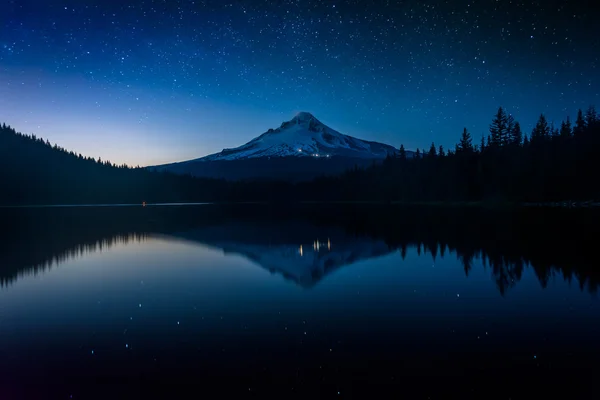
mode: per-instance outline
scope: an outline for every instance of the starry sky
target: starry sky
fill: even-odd
[[[181,0],[2,0],[0,6],[0,120],[25,133],[34,133],[84,155],[132,165],[149,165],[191,159],[240,145],[302,111],[308,111],[335,130],[364,139],[379,141],[409,149],[429,147],[432,142],[452,147],[466,125],[477,143],[499,105],[512,113],[528,133],[541,112],[556,122],[591,104],[600,104],[600,15],[589,1],[451,0],[275,0],[271,1]]]

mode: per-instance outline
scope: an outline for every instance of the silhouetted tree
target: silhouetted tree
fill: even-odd
[[[406,153],[405,149],[402,143],[400,146],[398,155],[401,160],[407,160]]]
[[[576,136],[581,134],[585,131],[586,127],[586,123],[584,117],[583,118],[583,113],[581,109],[579,109],[577,115],[575,126],[573,130],[573,134]]]
[[[515,125],[515,120],[512,114],[508,114],[507,119],[507,128],[506,133],[502,139],[502,145],[506,146],[512,143],[512,137]]]
[[[567,117],[566,120],[561,123],[560,134],[561,137],[566,138],[570,137],[572,133],[572,131],[571,122],[569,117]]]
[[[523,136],[520,125],[518,121],[515,121],[510,134],[510,144],[519,146],[522,144],[523,140]]]
[[[428,153],[428,157],[431,158],[435,158],[437,155],[436,147],[434,143],[435,142],[432,142],[430,148],[429,152]]]
[[[457,153],[469,153],[473,152],[473,148],[471,135],[468,131],[466,127],[465,127],[461,136],[460,141],[457,148]]]
[[[490,144],[493,147],[497,147],[501,146],[505,143],[509,133],[509,120],[507,115],[501,106],[499,108],[490,126],[491,141]]]
[[[545,115],[541,114],[535,126],[532,131],[531,138],[531,143],[538,143],[543,141],[549,138],[550,134],[550,126],[549,128]]]

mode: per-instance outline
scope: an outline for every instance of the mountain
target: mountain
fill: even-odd
[[[269,130],[240,147],[229,149],[205,157],[183,162],[151,167],[155,169],[203,177],[232,179],[269,178],[291,180],[307,180],[322,175],[336,175],[356,166],[364,167],[384,159],[389,155],[397,155],[397,150],[392,146],[376,142],[367,141],[343,134],[329,127],[307,112],[300,112],[289,121],[283,122],[279,128]]]
[[[213,154],[194,161],[201,160],[205,161],[232,160],[267,157],[333,157],[337,156],[357,158],[380,159],[384,158],[389,154],[396,154],[397,150],[391,146],[375,142],[369,142],[339,133],[325,125],[308,112],[300,112],[292,120],[282,123],[279,128],[271,129],[242,146],[232,149],[226,149],[219,153]]]
[[[232,222],[169,234],[162,237],[182,240],[222,250],[226,254],[233,254],[242,256],[274,274],[278,274],[304,288],[310,288],[334,271],[358,262],[387,255],[394,251],[384,240],[363,236],[353,235],[338,227],[318,227],[308,222],[288,221],[283,230],[281,223],[272,223],[268,221],[248,223],[234,221]]]

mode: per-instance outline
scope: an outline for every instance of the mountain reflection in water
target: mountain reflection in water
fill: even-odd
[[[391,207],[377,209],[371,206],[298,206],[288,209],[273,209],[259,205],[233,206],[204,205],[195,207],[166,206],[153,208],[31,209],[13,210],[3,217],[6,222],[0,242],[0,284],[6,285],[22,276],[40,273],[69,259],[108,249],[112,246],[159,236],[165,240],[180,240],[221,250],[226,254],[238,254],[275,274],[279,274],[305,288],[312,287],[333,271],[352,264],[398,251],[404,257],[408,249],[415,248],[418,255],[430,255],[433,260],[450,256],[459,260],[467,277],[477,259],[483,267],[488,267],[501,294],[517,284],[526,268],[532,268],[544,288],[553,275],[569,281],[575,279],[581,288],[596,292],[600,275],[592,265],[596,256],[593,242],[598,233],[597,213],[590,211],[558,210],[495,210]]]
[[[491,393],[506,398],[539,398],[562,393],[563,398],[595,398],[600,306],[595,295],[600,275],[596,267],[596,242],[600,228],[598,214],[590,210],[492,209],[321,204],[278,207],[264,205],[40,208],[0,210],[0,385],[3,398],[152,398],[157,386],[167,390],[160,398],[202,398],[209,394],[286,398],[451,398],[489,398]]]

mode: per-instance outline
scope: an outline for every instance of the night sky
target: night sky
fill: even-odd
[[[432,140],[447,147],[456,143],[464,125],[471,130],[477,143],[499,105],[506,107],[528,132],[541,112],[556,122],[591,104],[600,104],[600,16],[591,9],[593,1],[510,1],[506,0],[408,1],[374,0],[316,1],[286,0],[273,1],[171,0],[121,1],[0,0],[0,120],[25,133],[35,133],[70,150],[120,163],[147,165],[196,158],[229,147],[237,147],[302,110],[310,112],[332,128],[360,138],[385,142],[397,147],[402,143],[409,149],[429,147]]]

